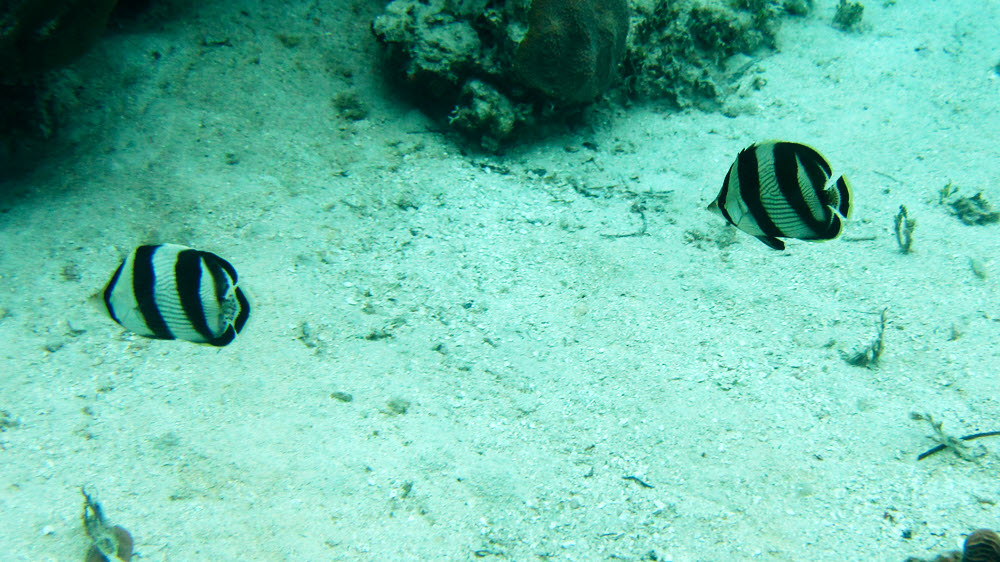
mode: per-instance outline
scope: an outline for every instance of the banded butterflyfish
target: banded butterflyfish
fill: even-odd
[[[129,330],[143,336],[161,339],[178,339],[217,346],[228,345],[241,330],[249,317],[250,307],[245,295],[237,285],[237,273],[231,264],[215,254],[173,244],[139,246],[120,265],[105,288],[103,295],[106,307],[112,319]]]
[[[726,176],[720,193],[708,208],[720,214],[732,225],[756,237],[771,248],[782,251],[786,245],[778,238],[792,238],[814,241],[835,239],[843,228],[842,219],[849,218],[852,201],[851,187],[844,176],[834,178],[831,166],[821,154],[811,147],[797,143],[778,141],[768,141],[755,144],[741,151]]]

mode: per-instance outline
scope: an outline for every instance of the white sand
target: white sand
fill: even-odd
[[[999,4],[977,0],[867,2],[864,33],[844,33],[830,26],[835,0],[822,0],[813,16],[784,23],[779,52],[762,57],[753,69],[767,84],[727,102],[737,117],[645,107],[593,109],[590,127],[497,157],[468,153],[389,91],[372,68],[377,47],[367,28],[380,3],[359,8],[245,1],[191,6],[163,24],[110,35],[65,74],[81,87],[81,106],[64,133],[77,143],[26,175],[3,180],[0,204],[0,404],[9,426],[0,435],[0,546],[4,560],[81,560],[88,544],[80,523],[82,484],[95,492],[110,519],[133,532],[139,560],[672,560],[899,560],[953,549],[975,527],[998,527],[1000,438],[982,439],[988,455],[971,463],[947,451],[917,463],[916,455],[934,445],[929,425],[908,419],[912,411],[933,413],[955,435],[999,429],[1000,226],[965,226],[937,199],[946,182],[1000,204]],[[249,324],[233,345],[222,349],[135,337],[114,324],[92,299],[133,246],[152,242],[181,243],[218,253],[233,263],[254,306]],[[792,241],[777,253],[704,210],[739,149],[770,137],[807,142],[822,151],[853,182],[857,206],[843,238],[823,245]],[[841,356],[872,342],[878,311],[889,307],[885,356],[874,371],[848,365]],[[891,223],[900,203],[918,220],[913,255],[898,253]],[[350,86],[370,109],[369,118],[355,123],[336,117],[330,98]],[[607,238],[641,228],[634,204],[644,203],[649,236]],[[303,38],[298,47],[284,47],[277,33]],[[969,259],[981,260],[990,275],[977,278]],[[391,412],[393,399],[411,403],[404,415]],[[352,394],[349,404],[330,397],[334,391]],[[202,38],[233,46],[202,47]],[[599,192],[586,198],[573,184]]]

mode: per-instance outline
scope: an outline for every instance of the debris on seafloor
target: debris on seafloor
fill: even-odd
[[[943,450],[950,449],[963,460],[974,461],[984,456],[987,452],[985,447],[981,445],[972,448],[964,442],[984,437],[1000,435],[1000,431],[983,432],[957,437],[947,434],[942,428],[943,422],[934,420],[933,415],[914,412],[909,416],[915,421],[927,421],[931,426],[935,434],[932,438],[940,444],[917,456],[917,461],[922,460]]]
[[[971,197],[959,197],[949,203],[956,217],[967,225],[982,225],[1000,222],[1000,212],[993,210],[992,206],[983,196],[982,192],[980,192]]]
[[[112,556],[123,562],[130,562],[133,552],[133,541],[129,532],[120,526],[113,526],[105,519],[100,506],[84,489],[80,489],[85,499],[82,518],[85,531],[91,542],[85,557],[85,562],[109,562]]]
[[[909,218],[907,209],[904,205],[900,205],[899,211],[895,217],[894,227],[897,243],[901,253],[908,254],[912,251],[913,234],[916,224],[916,220]]]
[[[878,366],[878,363],[884,351],[885,345],[884,338],[884,334],[887,321],[887,307],[881,311],[877,327],[877,333],[873,342],[861,350],[845,358],[849,364],[856,366],[872,369]]]

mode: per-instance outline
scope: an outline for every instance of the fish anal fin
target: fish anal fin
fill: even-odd
[[[839,215],[834,214],[829,228],[824,234],[821,239],[826,240],[831,240],[837,238],[840,234],[842,230],[843,226],[843,222]]]
[[[755,237],[766,245],[773,249],[781,251],[785,249],[785,244],[779,239],[775,237],[767,236],[757,236]]]
[[[220,336],[211,339],[206,342],[210,345],[218,347],[226,346],[234,340],[237,332],[231,324]]]

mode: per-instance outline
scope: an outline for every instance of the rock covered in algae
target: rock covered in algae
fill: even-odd
[[[372,29],[378,40],[392,48],[393,63],[399,65],[409,81],[430,80],[436,87],[460,86],[470,71],[474,71],[480,63],[482,45],[469,17],[476,10],[477,6],[466,6],[456,10],[454,3],[441,0],[429,2],[405,0],[396,0],[387,5],[385,12],[373,20]]]
[[[642,5],[637,9],[625,65],[630,95],[638,99],[655,100],[664,99],[681,108],[693,106],[714,110],[725,93],[727,86],[739,78],[739,70],[726,69],[726,61],[738,53],[750,54],[762,49],[773,48],[782,16],[786,14],[802,15],[808,8],[808,4],[774,0],[747,0],[738,7],[732,3],[708,0],[661,0]]]
[[[385,48],[388,71],[400,79],[398,85],[414,96],[416,102],[437,116],[448,115],[450,125],[489,146],[495,146],[511,135],[515,127],[508,124],[514,115],[505,110],[514,105],[502,91],[504,83],[500,57],[511,6],[490,7],[488,0],[394,0],[387,5],[383,13],[375,18],[372,24],[373,34]],[[492,108],[500,112],[494,115],[487,114]]]
[[[402,79],[398,84],[410,90],[425,107],[444,109],[450,124],[473,138],[478,137],[482,145],[492,149],[516,135],[520,127],[534,121],[543,106],[552,116],[551,106],[575,106],[592,101],[614,84],[619,66],[624,57],[629,23],[628,0],[510,0],[506,2],[483,0],[393,0],[373,22],[371,31],[386,48],[388,67]]]
[[[526,130],[533,133],[579,116],[583,106],[605,96],[620,100],[622,94],[641,100],[665,99],[680,107],[699,106],[714,110],[740,72],[725,68],[725,61],[734,54],[772,46],[781,16],[803,13],[811,6],[811,0],[516,0],[393,0],[373,22],[372,31],[386,49],[389,72],[399,77],[398,87],[412,94],[418,103],[485,147],[495,149],[520,137]]]
[[[500,141],[511,136],[518,124],[524,122],[531,111],[523,105],[515,105],[510,99],[488,83],[472,78],[465,84],[455,107],[449,115],[449,124],[464,132],[473,136],[480,135],[480,141],[483,147],[493,151],[500,149]]]

